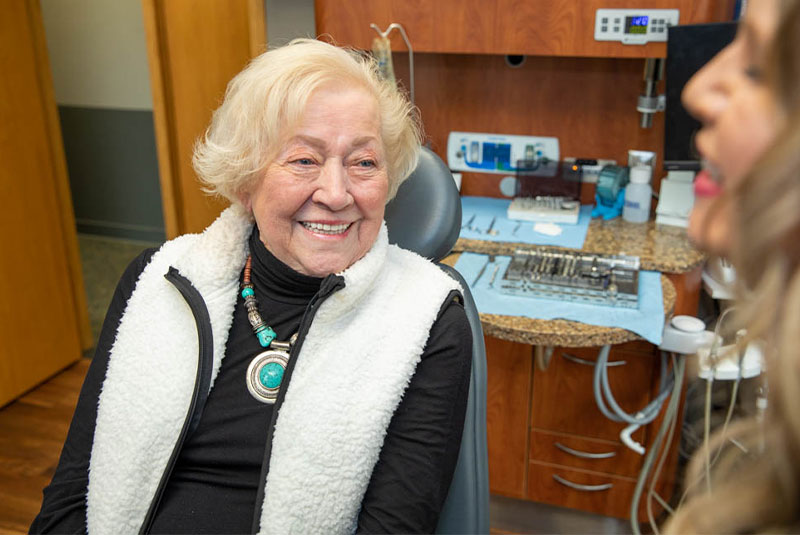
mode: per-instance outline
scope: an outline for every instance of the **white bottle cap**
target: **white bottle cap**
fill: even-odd
[[[651,177],[651,166],[635,166],[630,169],[629,179],[631,183],[640,184],[649,184]]]

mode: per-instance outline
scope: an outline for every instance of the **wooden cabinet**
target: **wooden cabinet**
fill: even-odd
[[[531,442],[528,470],[527,499],[576,508],[612,516],[627,517],[637,477],[644,458],[621,443],[619,434],[628,424],[609,420],[599,411],[594,394],[593,379],[596,359],[599,352],[598,348],[556,348],[546,369],[536,369],[534,373],[531,420]],[[632,415],[652,400],[654,374],[658,369],[654,347],[649,344],[634,342],[613,347],[609,355],[607,371],[611,391],[622,409]],[[642,427],[631,435],[635,441],[645,445],[656,433],[647,427]]]
[[[534,350],[532,346],[486,337],[489,391],[487,414],[490,484],[492,493],[580,509],[610,516],[627,517],[637,478],[642,467],[643,457],[622,444],[619,437],[626,424],[611,421],[599,411],[593,392],[593,371],[599,348],[555,348],[545,368],[534,366]],[[609,356],[608,378],[611,390],[623,410],[633,413],[650,403],[658,385],[660,370],[654,345],[642,342],[631,342],[613,347]],[[657,422],[636,431],[632,438],[646,446],[655,436]]]
[[[594,19],[596,9],[630,7],[629,3],[618,0],[579,0],[555,2],[551,0],[498,0],[491,2],[479,0],[349,0],[345,2],[333,0],[315,0],[317,33],[330,35],[335,42],[368,49],[376,35],[369,23],[374,23],[384,30],[391,22],[402,23],[416,52],[479,54],[515,54],[549,56],[613,57],[663,57],[667,51],[663,42],[637,46],[594,41]],[[640,0],[634,7],[644,9],[680,9],[680,24],[729,20],[733,12],[733,0]],[[392,40],[394,50],[406,50],[403,43],[398,36]]]
[[[2,251],[0,274],[0,407],[80,358],[81,352],[92,344],[65,161],[39,3],[35,0],[13,0],[4,3],[0,26],[0,66],[2,70],[0,89],[0,187],[4,206],[0,213],[0,240]]]

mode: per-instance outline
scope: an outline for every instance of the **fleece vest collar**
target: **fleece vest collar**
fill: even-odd
[[[320,306],[298,355],[277,419],[260,518],[260,533],[346,533],[354,530],[359,508],[393,413],[419,362],[431,327],[445,298],[458,284],[420,256],[389,244],[385,224],[370,252],[341,274],[346,286],[329,297]],[[228,208],[203,234],[182,236],[163,245],[143,271],[123,315],[112,350],[99,402],[86,505],[89,533],[136,533],[140,528],[185,421],[195,381],[198,347],[195,323],[188,305],[163,276],[172,265],[189,279],[202,296],[209,311],[213,336],[212,384],[220,368],[236,302],[238,280],[247,255],[247,238],[253,223],[239,207]]]

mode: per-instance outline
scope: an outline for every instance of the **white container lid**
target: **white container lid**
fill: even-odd
[[[698,333],[705,330],[705,325],[703,321],[696,317],[685,315],[677,315],[671,318],[671,322],[672,326],[684,332]]]
[[[651,166],[635,166],[630,169],[629,179],[631,183],[640,184],[648,184],[651,179]]]

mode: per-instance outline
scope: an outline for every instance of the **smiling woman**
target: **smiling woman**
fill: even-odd
[[[426,259],[388,243],[383,208],[417,164],[421,133],[413,107],[396,87],[381,80],[373,59],[314,40],[298,40],[260,56],[232,80],[207,132],[195,147],[194,165],[207,190],[227,198],[234,204],[200,235],[184,235],[138,257],[123,276],[108,313],[61,459],[31,532],[150,533],[278,533],[433,532],[446,497],[458,455],[470,378],[471,336],[458,284]]]

